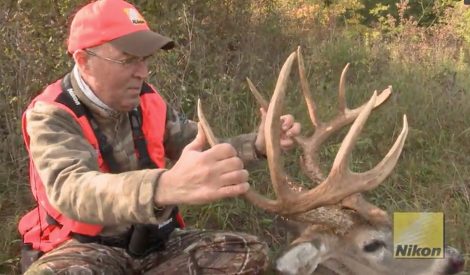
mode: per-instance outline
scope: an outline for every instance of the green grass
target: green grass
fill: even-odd
[[[374,90],[383,90],[389,85],[393,86],[393,96],[378,110],[374,111],[360,137],[351,162],[354,171],[364,171],[373,167],[387,152],[401,130],[403,113],[408,116],[410,131],[401,157],[393,173],[376,189],[366,194],[368,199],[388,211],[443,211],[445,215],[447,242],[461,251],[470,262],[470,108],[470,70],[467,44],[449,42],[448,37],[423,40],[417,39],[412,30],[406,29],[398,36],[384,34],[373,39],[351,27],[313,25],[303,24],[300,29],[297,21],[289,18],[276,9],[237,21],[240,17],[249,15],[231,12],[226,28],[217,28],[226,22],[213,13],[212,24],[204,26],[201,20],[184,19],[183,8],[162,4],[163,12],[168,12],[167,34],[178,39],[189,39],[187,26],[193,30],[191,39],[175,50],[156,57],[150,79],[173,105],[185,112],[189,118],[196,119],[194,104],[198,96],[202,98],[207,116],[217,135],[225,137],[255,130],[259,121],[258,106],[250,94],[244,78],[248,76],[266,97],[272,93],[280,67],[290,52],[302,44],[308,79],[322,120],[333,118],[336,111],[336,99],[340,73],[346,63],[351,63],[347,79],[347,100],[350,107],[357,107],[369,98]],[[32,204],[27,178],[27,158],[21,141],[20,116],[30,96],[47,83],[60,76],[70,65],[63,53],[62,44],[64,32],[52,33],[44,19],[31,17],[26,8],[18,13],[25,27],[47,28],[40,33],[49,37],[35,37],[12,21],[0,26],[2,37],[8,47],[0,54],[2,82],[0,86],[0,161],[0,224],[3,232],[0,237],[0,274],[11,274],[17,271],[19,244],[20,240],[16,230],[17,220]],[[183,207],[187,221],[190,226],[247,231],[261,236],[271,244],[273,256],[288,243],[290,236],[279,224],[277,218],[254,207],[242,199],[234,199],[198,207]],[[298,77],[295,69],[290,80],[285,111],[293,114],[302,123],[305,134],[313,131],[300,95]],[[346,131],[344,130],[325,144],[320,155],[324,171],[328,171]],[[272,193],[268,187],[269,177],[264,163],[250,169],[253,187],[263,193]],[[286,162],[286,170],[292,176],[308,185],[297,164],[298,150]],[[233,41],[238,42],[236,50],[228,50],[227,45]],[[71,7],[71,3],[65,2],[63,9]]]

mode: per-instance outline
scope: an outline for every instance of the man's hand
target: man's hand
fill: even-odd
[[[180,158],[171,169],[162,174],[158,184],[155,196],[155,203],[158,205],[164,205],[187,204],[192,205],[209,203],[223,198],[234,197],[246,193],[249,188],[247,170],[243,169],[243,162],[237,155],[236,150],[229,144],[219,144],[205,151],[202,151],[206,144],[206,138],[200,125],[198,125],[198,133],[195,139],[185,147]]]
[[[283,150],[287,150],[292,149],[295,144],[294,141],[294,137],[298,136],[301,131],[301,126],[299,122],[295,122],[293,115],[287,114],[289,115],[284,115],[280,118],[282,122],[281,125],[281,132],[280,145]],[[255,143],[256,150],[261,153],[266,154],[266,146],[264,128],[265,123],[266,119],[266,111],[264,108],[260,108],[261,115],[262,119],[259,128],[257,137]]]

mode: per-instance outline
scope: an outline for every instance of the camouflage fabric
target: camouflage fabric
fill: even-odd
[[[79,100],[89,108],[99,127],[113,149],[113,154],[119,168],[119,173],[102,173],[97,164],[97,153],[84,137],[80,125],[65,111],[47,102],[39,102],[26,112],[27,131],[30,136],[30,149],[31,157],[44,184],[46,193],[51,204],[66,216],[83,222],[103,225],[102,236],[115,236],[127,231],[132,224],[159,224],[167,220],[170,214],[172,207],[156,211],[154,196],[158,180],[164,169],[139,169],[136,157],[130,124],[126,113],[121,113],[101,108],[89,99],[80,89],[75,79],[72,76],[72,87]],[[33,264],[26,274],[140,274],[146,272],[150,274],[256,274],[267,265],[267,247],[255,237],[240,233],[193,231],[177,231],[170,240],[165,251],[151,254],[142,260],[133,259],[122,249],[92,243],[84,244],[72,239],[46,254]],[[167,108],[164,143],[166,157],[174,162],[178,159],[183,149],[197,135],[197,124],[171,108]],[[255,134],[247,134],[228,140],[238,151],[241,158],[246,162],[256,159],[254,144]]]
[[[166,157],[172,160],[177,160],[181,154],[184,147],[196,137],[197,131],[197,123],[187,119],[185,115],[178,112],[172,108],[167,108],[167,115],[164,146]],[[248,134],[242,134],[235,137],[224,139],[219,139],[220,142],[229,143],[236,149],[240,158],[244,161],[245,165],[249,165],[251,161],[257,160],[259,159],[255,149],[254,144],[256,137],[256,133],[250,133]]]
[[[115,275],[122,274],[218,274],[262,274],[268,266],[268,249],[266,244],[260,241],[257,237],[242,233],[214,231],[188,230],[178,230],[173,233],[164,251],[153,253],[141,259],[134,259],[127,254],[124,249],[110,247],[92,243],[84,244],[71,240],[43,256],[31,266],[25,274],[111,274]]]
[[[69,113],[51,104],[40,102],[26,112],[27,131],[30,136],[30,148],[31,156],[42,180],[50,203],[63,214],[73,219],[88,223],[104,225],[102,235],[112,235],[121,233],[127,230],[131,224],[139,223],[148,224],[155,224],[163,222],[168,218],[171,208],[155,213],[154,196],[158,181],[163,169],[138,169],[131,129],[127,114],[104,109],[92,102],[80,89],[76,80],[72,76],[72,87],[79,100],[89,108],[97,122],[101,132],[106,136],[108,141],[113,148],[113,154],[118,164],[120,173],[114,174],[100,172],[96,161],[97,153],[83,136],[82,129]],[[193,140],[197,132],[197,126],[195,122],[188,120],[181,114],[168,107],[164,141],[166,156],[171,160],[177,160],[186,144]],[[248,134],[229,140],[239,151],[240,156],[246,161],[256,158],[253,148],[254,134]]]

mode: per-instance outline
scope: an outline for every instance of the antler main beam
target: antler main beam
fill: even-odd
[[[349,65],[344,68],[340,81],[339,94],[339,115],[330,122],[324,123],[318,119],[315,104],[311,96],[306,80],[303,59],[299,48],[288,57],[281,69],[272,98],[267,108],[267,115],[264,128],[266,139],[266,151],[271,180],[277,198],[274,200],[264,197],[251,188],[245,197],[255,205],[268,211],[287,216],[297,215],[318,207],[336,204],[345,199],[346,204],[353,206],[364,205],[367,212],[377,210],[369,204],[357,197],[350,199],[352,195],[375,188],[379,184],[389,175],[395,165],[402,150],[408,130],[406,116],[404,116],[402,132],[388,153],[380,163],[371,170],[361,173],[353,173],[348,169],[349,158],[359,135],[366,121],[372,110],[383,103],[389,96],[391,92],[391,86],[379,95],[375,92],[369,101],[362,106],[352,110],[347,109],[345,98],[345,76]],[[295,57],[299,58],[299,69],[302,91],[304,95],[311,120],[316,129],[315,133],[309,138],[303,137],[297,140],[304,151],[304,164],[311,170],[319,170],[317,162],[317,155],[318,147],[333,133],[342,127],[354,121],[338,152],[329,175],[316,187],[308,191],[295,192],[290,189],[283,165],[280,146],[281,124],[280,120],[288,80]],[[198,113],[201,123],[211,145],[218,143],[203,114],[200,102],[198,102]],[[267,103],[250,80],[247,79],[251,90],[264,109]],[[313,178],[312,174],[308,175]]]

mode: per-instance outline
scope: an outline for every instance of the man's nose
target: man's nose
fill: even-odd
[[[149,71],[147,62],[144,60],[140,60],[136,65],[135,71],[134,72],[134,76],[139,78],[141,79],[145,79],[148,75]]]

